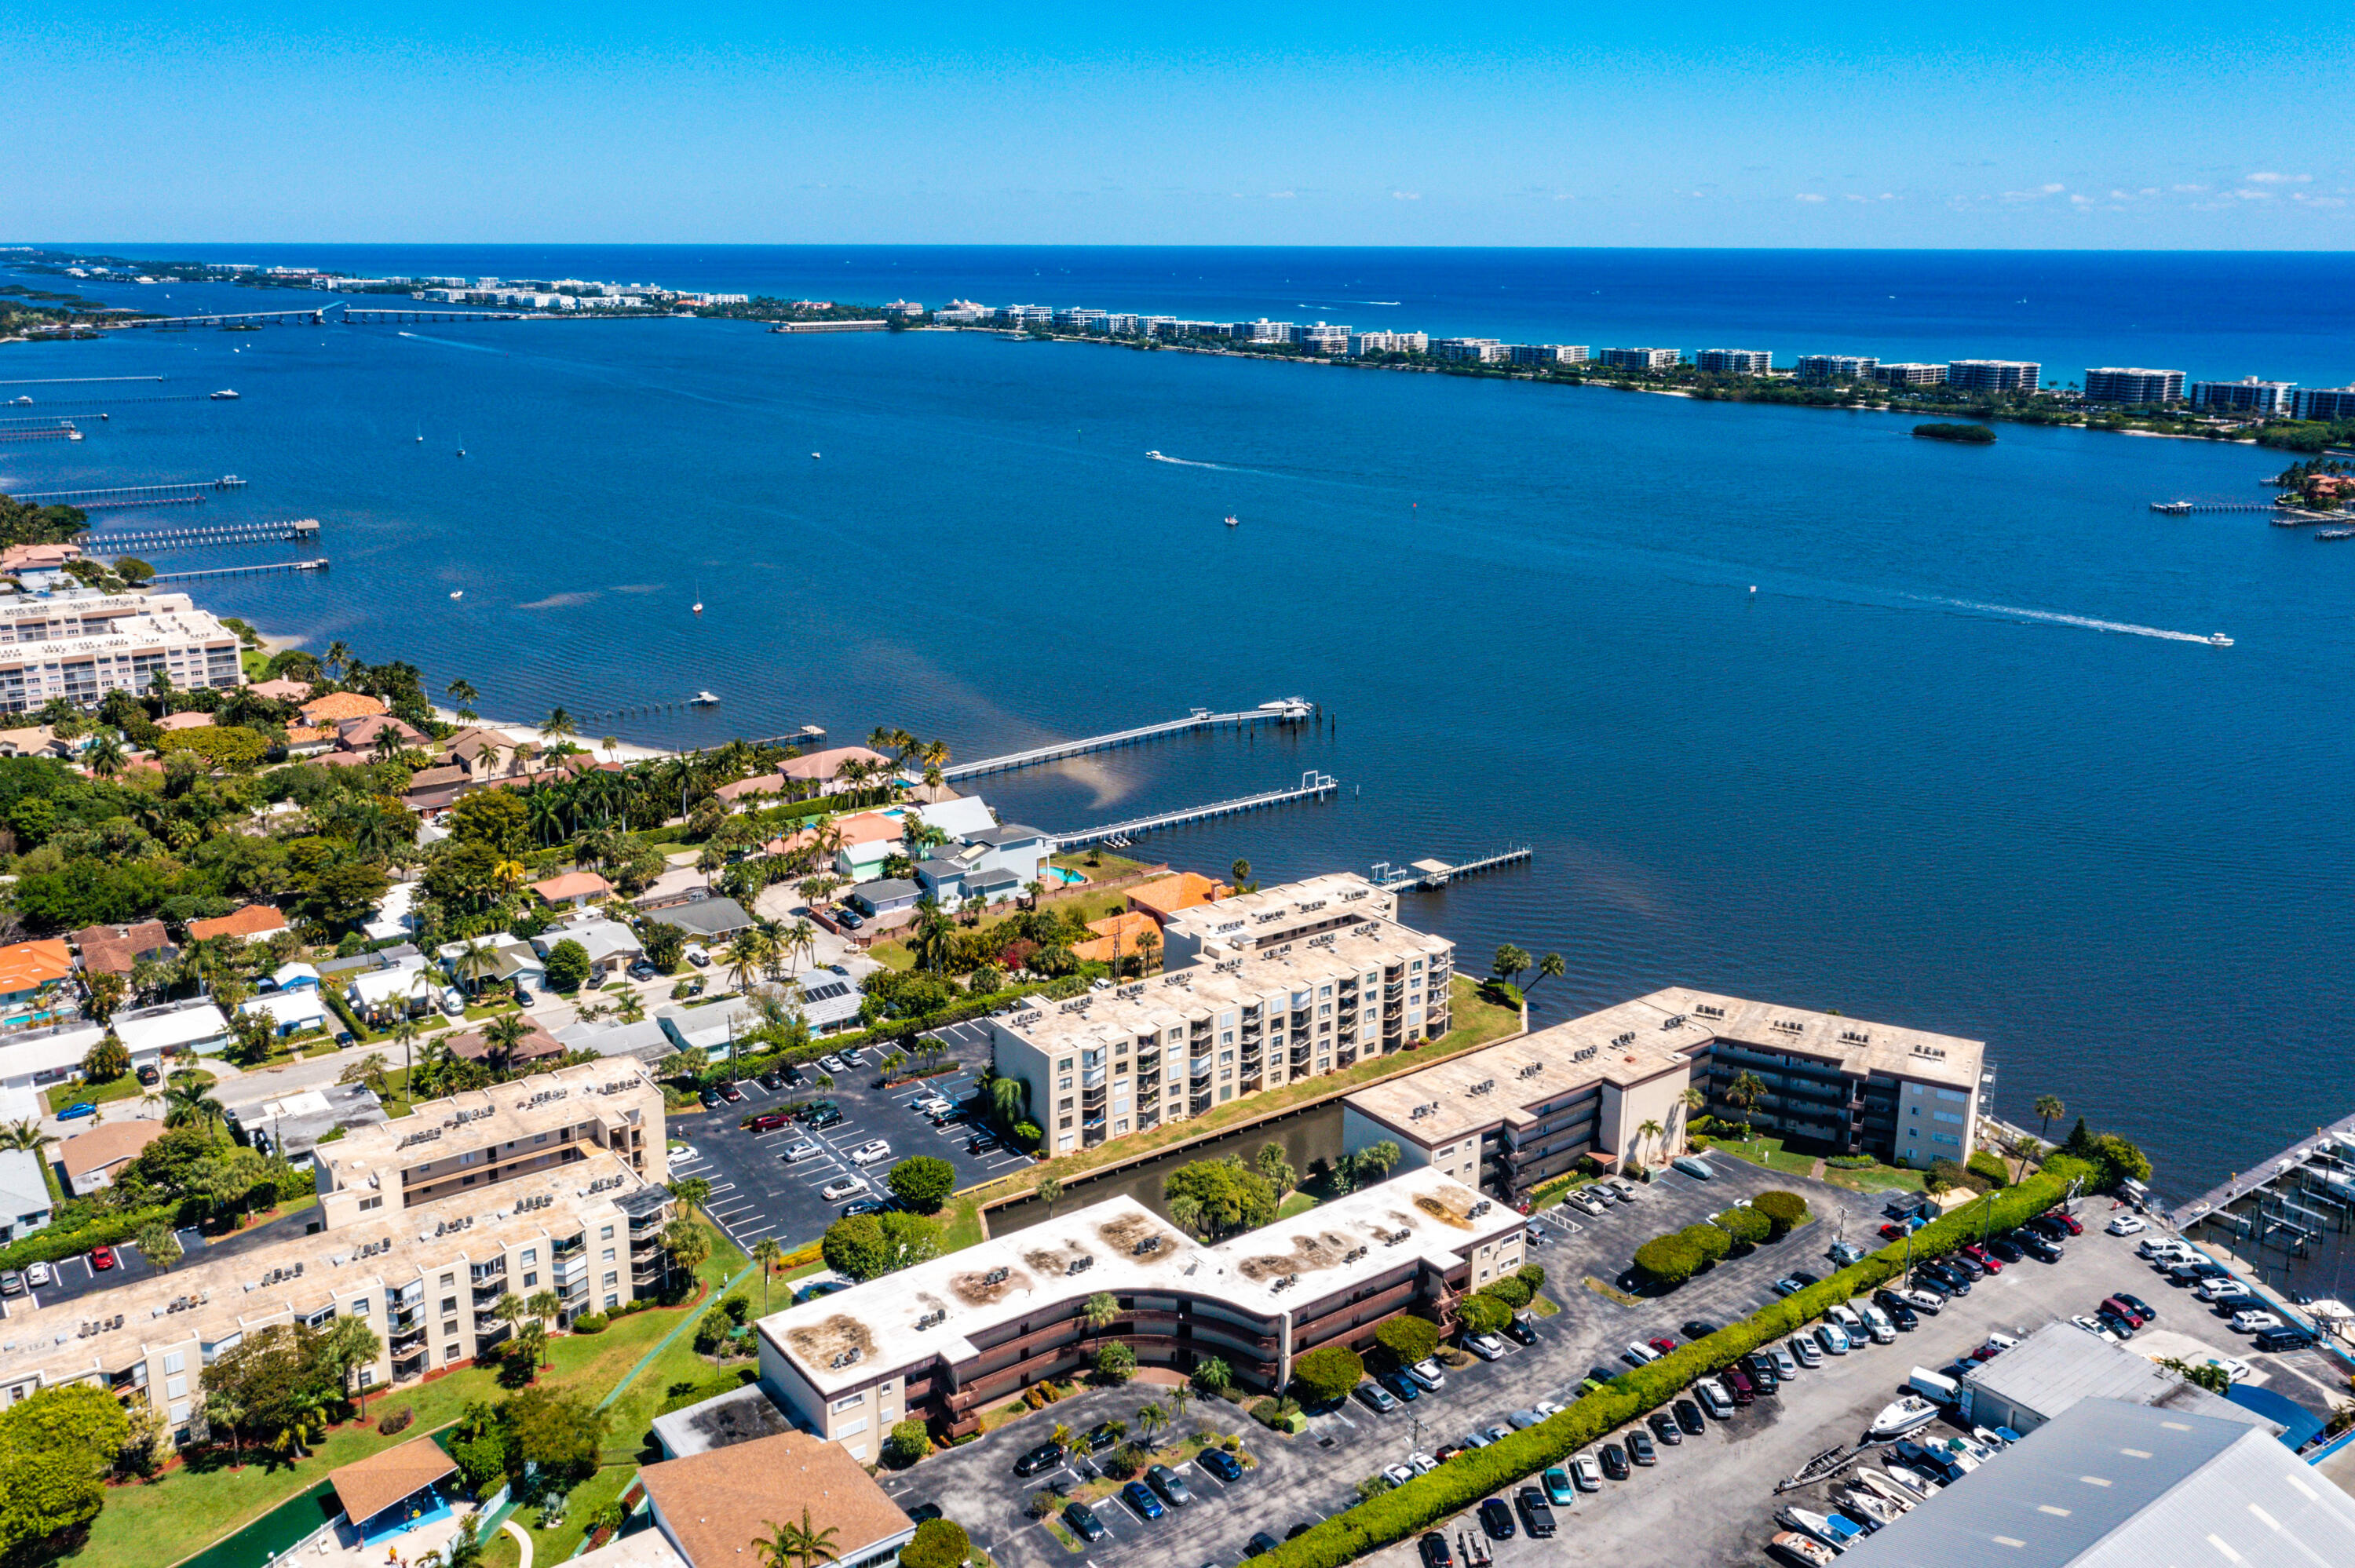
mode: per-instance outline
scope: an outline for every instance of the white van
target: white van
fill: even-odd
[[[1692,1385],[1692,1392],[1711,1418],[1721,1421],[1728,1420],[1734,1414],[1736,1407],[1729,1393],[1713,1379],[1702,1379]]]
[[[1955,1380],[1916,1365],[1912,1370],[1906,1387],[1913,1392],[1943,1405],[1952,1406],[1959,1402],[1959,1385]]]

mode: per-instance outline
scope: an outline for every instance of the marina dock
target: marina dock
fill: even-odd
[[[2279,510],[2275,503],[2243,503],[2179,500],[2150,503],[2150,511],[2168,515],[2187,515],[2194,514],[2264,513]]]
[[[243,576],[282,572],[323,572],[328,570],[330,563],[325,556],[296,561],[199,569],[158,575],[151,581],[160,583],[235,576]]]
[[[188,549],[281,542],[316,542],[320,529],[319,520],[307,518],[280,522],[229,524],[210,527],[153,529],[84,537],[80,542],[88,554],[110,556],[125,552]]]
[[[206,491],[242,487],[244,482],[231,475],[216,480],[21,493],[16,498],[22,503],[43,504],[65,504],[85,509],[96,506],[144,505],[203,500]]]
[[[1301,801],[1323,799],[1336,792],[1338,785],[1332,776],[1311,770],[1303,773],[1298,786],[1054,835],[1058,852],[1095,844],[1119,848],[1139,834],[1238,813]]]
[[[1509,847],[1493,853],[1455,864],[1435,859],[1418,860],[1401,869],[1389,863],[1375,863],[1369,880],[1386,892],[1411,888],[1437,889],[1459,878],[1531,860],[1533,851],[1527,845]]]
[[[2337,1165],[2340,1147],[2355,1148],[2355,1115],[2350,1115],[2305,1139],[2250,1172],[2237,1173],[2232,1178],[2168,1213],[2168,1224],[2179,1231],[2215,1215],[2243,1199],[2286,1176],[2290,1176],[2307,1169],[2320,1157]]]
[[[949,782],[1040,765],[1073,757],[1196,731],[1231,726],[1239,728],[1263,723],[1294,724],[1305,722],[1316,713],[1316,705],[1295,696],[1265,704],[1252,710],[1215,714],[1205,708],[1194,708],[1188,716],[1117,732],[1063,742],[943,768],[941,776]]]

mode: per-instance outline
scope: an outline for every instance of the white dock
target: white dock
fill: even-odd
[[[1293,724],[1304,722],[1316,713],[1315,704],[1295,697],[1263,704],[1256,709],[1229,713],[1213,713],[1206,708],[1194,708],[1188,716],[1114,733],[1048,745],[1019,752],[950,766],[942,770],[943,779],[950,782],[1052,762],[1073,757],[1194,731],[1232,725],[1238,727],[1263,723]]]
[[[1434,859],[1419,860],[1401,869],[1388,863],[1376,863],[1369,878],[1376,886],[1391,891],[1416,888],[1433,889],[1444,886],[1455,879],[1532,859],[1532,850],[1527,845],[1510,847],[1468,861],[1452,863]]]
[[[1324,798],[1337,790],[1334,777],[1312,770],[1304,772],[1298,786],[1054,835],[1058,852],[1095,844],[1121,845],[1138,834],[1269,807]]]

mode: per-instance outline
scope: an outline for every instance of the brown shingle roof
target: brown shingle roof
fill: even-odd
[[[312,689],[311,683],[282,677],[253,684],[250,689],[255,694],[272,701],[300,701],[307,698]]]
[[[357,1525],[456,1470],[456,1467],[430,1436],[423,1436],[333,1471],[329,1478],[346,1514]]]
[[[256,904],[247,906],[222,918],[191,920],[187,927],[191,940],[202,940],[223,936],[260,937],[285,927],[286,922],[282,913],[274,906]]]
[[[509,1055],[510,1062],[522,1063],[561,1054],[565,1049],[563,1044],[543,1031],[535,1023]],[[483,1032],[476,1030],[451,1037],[446,1041],[447,1049],[453,1054],[470,1061],[480,1062],[489,1058],[491,1052]]]
[[[338,691],[302,704],[300,711],[307,724],[314,726],[337,724],[349,719],[387,713],[388,706],[381,699],[364,694]]]
[[[853,1562],[876,1544],[912,1530],[912,1522],[840,1444],[801,1432],[789,1432],[646,1467],[639,1478],[674,1538],[694,1568],[711,1568],[750,1561],[746,1549],[756,1537],[769,1536],[772,1523],[797,1522],[806,1506],[815,1530],[832,1530],[837,1559]]]
[[[79,1189],[80,1181],[90,1173],[104,1170],[134,1156],[167,1131],[162,1122],[153,1119],[136,1118],[105,1124],[59,1143],[59,1160],[69,1184]]]
[[[87,972],[129,975],[138,956],[161,951],[171,946],[168,931],[161,920],[148,920],[121,929],[106,926],[93,926],[74,933],[72,942],[81,955],[82,966]]]

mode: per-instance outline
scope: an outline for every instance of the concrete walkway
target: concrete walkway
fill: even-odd
[[[528,1533],[511,1518],[503,1524],[503,1530],[518,1542],[520,1554],[519,1568],[533,1568],[534,1552],[533,1542]]]

